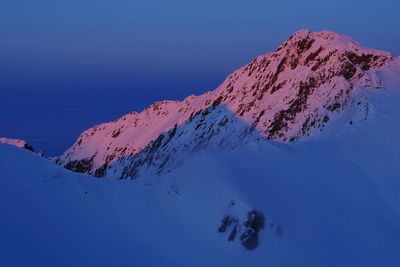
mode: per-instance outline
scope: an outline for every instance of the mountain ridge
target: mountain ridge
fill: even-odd
[[[34,150],[32,146],[27,143],[27,141],[19,139],[10,138],[4,137],[0,137],[0,143],[3,143],[19,147],[19,148],[23,148],[31,151],[34,152]]]
[[[118,178],[136,178],[143,168],[150,169],[150,173],[162,174],[165,165],[171,164],[165,172],[177,165],[197,149],[225,150],[253,140],[267,139],[285,142],[305,139],[317,132],[322,131],[327,124],[345,112],[352,113],[350,124],[358,120],[366,119],[373,108],[363,93],[363,88],[382,89],[382,83],[376,72],[394,60],[391,53],[368,48],[348,37],[327,31],[313,33],[308,30],[299,30],[273,52],[256,57],[253,61],[230,74],[222,84],[215,89],[198,96],[189,96],[182,101],[163,101],[154,103],[139,113],[133,112],[114,121],[95,126],[83,132],[74,145],[61,156],[55,159],[57,163],[71,170],[102,176],[106,175],[108,169]],[[227,146],[223,144],[222,140],[236,140]],[[186,135],[185,139],[174,141],[172,146],[170,140],[179,138]],[[241,129],[240,133],[231,134],[235,127]],[[190,140],[197,136],[197,143]],[[181,127],[191,129],[179,131]]]

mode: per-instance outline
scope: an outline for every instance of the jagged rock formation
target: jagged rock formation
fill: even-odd
[[[194,151],[201,149],[214,150],[227,150],[246,142],[265,138],[284,142],[288,142],[306,138],[316,132],[322,131],[326,125],[346,111],[351,111],[354,120],[366,119],[371,110],[367,97],[363,93],[363,88],[383,88],[376,72],[393,60],[390,53],[367,48],[348,37],[327,31],[313,33],[307,30],[302,30],[294,34],[275,51],[255,58],[252,62],[231,74],[217,89],[199,96],[189,96],[183,101],[166,101],[155,103],[140,113],[133,112],[115,121],[96,126],[84,132],[72,147],[55,161],[59,164],[74,171],[90,173],[99,176],[109,175],[116,178],[132,178],[146,174],[159,174],[168,171],[178,165]]]

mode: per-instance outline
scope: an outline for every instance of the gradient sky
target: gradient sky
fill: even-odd
[[[38,150],[44,150],[47,155],[58,155],[71,146],[82,131],[97,124],[115,119],[134,110],[139,111],[155,101],[169,99],[180,100],[191,94],[199,94],[216,88],[228,74],[260,55],[274,50],[293,33],[300,29],[309,29],[313,31],[330,30],[350,36],[367,46],[392,52],[394,56],[400,55],[400,4],[398,0],[330,1],[203,0],[199,1],[181,0],[177,1],[93,0],[46,1],[42,0],[7,0],[0,3],[0,136],[19,138],[26,140]]]

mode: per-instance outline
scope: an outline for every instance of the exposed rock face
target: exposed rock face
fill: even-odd
[[[258,246],[259,242],[258,235],[259,231],[265,228],[265,218],[263,213],[255,210],[253,210],[248,213],[248,217],[244,224],[244,225],[246,229],[240,237],[241,242],[246,248],[250,250],[254,249]]]
[[[224,216],[218,228],[218,232],[224,236],[227,237],[227,241],[232,242],[238,240],[246,249],[251,250],[255,249],[259,243],[259,237],[260,231],[265,230],[272,232],[275,236],[280,237],[282,236],[282,230],[279,223],[275,222],[270,218],[266,217],[263,212],[253,209],[248,211],[244,217],[241,212],[234,214],[228,214]],[[234,211],[233,206],[230,209],[230,211]],[[239,210],[244,208],[242,206]]]
[[[29,150],[33,152],[34,150],[32,146],[28,145],[28,143],[26,141],[18,139],[7,138],[5,137],[1,137],[0,139],[0,143],[4,143],[12,145]]]
[[[228,150],[243,143],[264,138],[285,142],[304,139],[316,132],[322,131],[325,126],[345,111],[351,110],[354,114],[355,119],[366,119],[371,109],[367,99],[363,94],[362,88],[381,88],[381,83],[375,72],[393,60],[390,53],[367,48],[348,37],[326,31],[313,33],[307,30],[301,30],[293,35],[275,51],[255,58],[252,62],[231,74],[217,89],[199,96],[189,96],[183,101],[166,101],[155,103],[140,113],[133,112],[113,122],[105,123],[85,131],[73,146],[57,159],[57,163],[73,170],[102,176],[109,175],[120,178],[134,178],[141,174],[160,174],[173,168],[198,149],[217,150]]]
[[[90,172],[92,170],[93,166],[93,160],[94,156],[93,155],[90,159],[74,160],[70,161],[64,166],[65,168],[75,172],[84,173]]]

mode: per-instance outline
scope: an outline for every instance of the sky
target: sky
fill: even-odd
[[[190,94],[200,94],[216,88],[228,74],[249,62],[257,56],[274,50],[292,34],[301,29],[309,29],[313,31],[330,30],[350,36],[365,46],[392,52],[393,56],[400,56],[400,4],[399,0],[330,1],[310,0],[306,1],[218,0],[191,1],[187,0],[166,1],[106,0],[36,0],[7,0],[0,3],[0,136],[23,139],[49,156],[60,155],[75,142],[76,138],[85,130],[97,124],[114,120],[131,111],[140,111],[155,101],[183,99]]]

